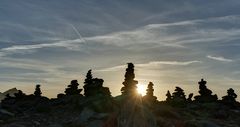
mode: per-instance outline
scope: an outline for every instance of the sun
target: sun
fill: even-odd
[[[137,84],[137,92],[142,95],[145,95],[146,93],[146,86],[142,84]]]

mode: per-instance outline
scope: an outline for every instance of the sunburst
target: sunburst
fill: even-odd
[[[137,92],[142,95],[145,95],[146,93],[146,86],[142,84],[137,84]]]

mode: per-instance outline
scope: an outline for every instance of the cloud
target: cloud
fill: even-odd
[[[108,68],[99,69],[95,71],[116,71],[126,68],[126,65],[121,65],[117,66]]]
[[[26,2],[22,1],[12,5],[10,1],[2,2],[0,6],[4,13],[0,13],[0,57],[1,82],[3,79],[16,78],[14,83],[18,84],[17,81],[26,81],[43,79],[46,83],[57,84],[63,84],[71,78],[77,79],[81,77],[79,73],[83,73],[90,68],[98,68],[101,76],[105,75],[105,83],[112,88],[116,89],[110,85],[122,82],[117,79],[122,79],[123,75],[111,74],[121,72],[117,70],[125,71],[124,61],[133,61],[136,66],[136,76],[142,79],[159,80],[159,84],[166,84],[181,83],[182,80],[190,80],[195,81],[204,76],[217,80],[234,71],[239,67],[239,51],[237,46],[240,39],[240,27],[239,2],[232,0],[215,1],[202,2],[190,1],[184,2],[177,0],[173,2],[155,1],[154,3],[146,2],[109,1],[103,4],[95,1],[88,2],[78,1],[69,1],[67,5],[61,0],[53,0],[57,2],[36,1],[32,2]],[[231,56],[228,54],[234,54],[234,62],[223,68],[220,61],[216,63],[212,60],[199,64],[207,58],[206,54],[223,54],[223,56]],[[223,57],[219,60],[226,61],[233,61]],[[144,74],[152,76],[139,77]],[[219,77],[213,78],[217,73]],[[1,59],[9,57],[13,59]],[[181,84],[193,84],[190,82]],[[157,93],[164,93],[162,90]],[[204,9],[206,13],[201,13]],[[14,70],[18,70],[17,74]],[[165,87],[169,88],[169,84]],[[217,58],[217,56],[210,56]]]
[[[200,61],[187,61],[183,62],[177,61],[151,61],[151,62],[140,64],[135,64],[135,66],[140,68],[143,67],[143,68],[148,67],[152,68],[152,67],[154,68],[159,67],[163,65],[167,65],[180,66],[184,66],[196,63],[203,63]],[[126,65],[118,65],[120,66],[116,66],[108,68],[107,68],[96,70],[97,71],[117,71],[123,69],[127,67]]]
[[[28,45],[13,45],[13,46],[0,49],[0,56],[5,56],[9,54],[22,53],[26,53],[37,50],[37,49],[46,48],[54,48],[61,47],[66,48],[72,50],[76,49],[81,44],[85,43],[86,42],[82,39],[77,39],[73,40],[70,40],[62,41],[51,43],[44,43]]]
[[[168,48],[188,48],[188,45],[194,43],[202,44],[207,43],[221,43],[230,41],[240,39],[240,29],[236,23],[236,28],[232,29],[224,27],[214,27],[214,24],[221,24],[221,26],[234,24],[236,21],[240,21],[240,15],[228,15],[230,16],[215,17],[203,19],[198,19],[181,21],[177,22],[168,23],[150,24],[133,29],[117,32],[112,32],[107,34],[87,37],[82,37],[75,25],[68,23],[69,30],[70,29],[79,37],[78,39],[60,40],[49,39],[49,42],[43,42],[45,43],[38,42],[38,44],[13,45],[0,49],[0,56],[17,53],[27,53],[38,50],[42,48],[57,48],[62,47],[71,50],[81,51],[82,49],[85,50],[85,48],[82,48],[82,44],[87,44],[86,46],[90,46],[88,44],[100,44],[118,46],[123,46],[143,44],[153,44],[157,46],[162,46]],[[232,19],[234,20],[229,20],[229,18]]]
[[[150,24],[145,27],[150,28],[166,27],[179,26],[184,26],[189,25],[187,26],[194,25],[198,25],[203,23],[216,22],[234,22],[239,20],[240,19],[240,15],[229,15],[225,16],[214,17],[199,19],[187,20],[176,22],[167,23],[157,24]]]
[[[82,43],[82,40],[76,39],[76,40],[60,41],[61,42],[49,43],[36,44],[32,45],[18,45],[5,48],[1,49],[2,51],[13,52],[17,51],[18,50],[26,50],[37,49],[49,47],[70,47],[73,45],[71,44],[78,43]]]
[[[201,61],[195,61],[197,60],[193,61],[187,61],[183,62],[177,61],[154,61],[144,64],[137,64],[137,66],[143,67],[147,66],[151,66],[166,65],[173,65],[180,66],[184,66],[196,63],[201,63]]]
[[[23,59],[10,58],[6,58],[2,57],[4,58],[0,58],[1,61],[0,64],[1,67],[10,67],[14,68],[27,69],[43,71],[48,72],[54,72],[59,68],[62,66],[56,65],[52,65],[52,64],[37,60],[27,59],[25,59],[21,58]]]
[[[49,82],[47,83],[51,82],[66,81],[70,80],[74,77],[78,77],[80,75],[78,72],[72,71],[70,75],[69,72],[63,70],[62,68],[66,67],[64,66],[59,64],[55,65],[57,64],[48,63],[43,61],[38,60],[26,59],[7,58],[3,57],[4,58],[0,58],[0,69],[7,68],[13,68],[15,71],[16,72],[10,72],[8,69],[8,73],[2,74],[0,74],[0,77],[3,78],[9,79],[9,81],[17,81],[15,82],[29,81],[33,82],[35,80],[39,81],[43,81],[44,83]],[[27,71],[22,71],[18,73],[17,72],[16,70],[25,70]]]
[[[215,56],[207,55],[206,57],[210,59],[211,59],[224,62],[232,62],[233,60],[232,59],[228,59],[221,56]]]
[[[101,42],[105,44],[114,44],[119,46],[131,44],[153,43],[158,45],[172,47],[185,47],[184,44],[197,43],[207,42],[208,43],[212,42],[216,42],[220,40],[226,40],[239,38],[238,36],[240,33],[240,29],[236,29],[238,28],[228,30],[225,28],[222,29],[218,28],[212,28],[208,25],[221,23],[224,24],[231,24],[235,22],[240,20],[240,15],[228,15],[230,16],[214,17],[204,19],[200,19],[188,20],[176,22],[169,23],[153,24],[149,24],[138,28],[133,30],[123,31],[119,32],[115,32],[108,34],[97,36],[87,38],[87,40],[92,41]],[[229,18],[234,19],[234,21],[228,20]],[[198,30],[195,29],[198,28]]]

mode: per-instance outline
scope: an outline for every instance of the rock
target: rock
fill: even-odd
[[[240,110],[230,110],[235,113],[240,113]]]
[[[209,121],[205,121],[201,123],[202,125],[202,127],[221,127],[217,125],[216,124]]]
[[[101,120],[95,120],[90,122],[89,122],[86,127],[102,127],[103,125],[103,121]]]
[[[31,121],[35,124],[33,125],[39,126],[40,124],[40,122],[38,121]]]
[[[8,93],[12,98],[16,92],[17,94],[18,92],[19,91],[15,88],[11,88],[13,89],[10,89],[2,93],[0,93],[0,101],[4,99]]]
[[[193,120],[191,121],[187,121],[185,124],[186,127],[222,127],[212,122],[208,121],[199,121]]]
[[[110,115],[107,113],[99,113],[95,115],[90,118],[95,119],[102,120],[108,117]]]
[[[141,97],[135,96],[137,97],[129,98],[125,102],[121,107],[120,109],[121,109],[119,114],[118,117],[118,121],[119,127],[156,127],[156,120],[154,116],[148,108],[144,107],[143,103],[142,102]],[[134,102],[134,103],[131,102],[135,101]]]
[[[162,116],[166,118],[175,119],[181,119],[181,116],[178,112],[174,111],[174,109],[167,107],[163,107],[162,105],[162,107],[155,109],[154,113],[155,113],[156,116]]]
[[[5,120],[15,116],[15,114],[7,111],[8,110],[0,109],[0,120]]]
[[[226,111],[222,110],[218,111],[214,114],[215,118],[222,119],[227,119],[229,115],[228,114]]]
[[[96,114],[94,111],[88,108],[84,108],[79,117],[78,120],[82,122],[85,122],[95,114]]]
[[[27,127],[29,126],[18,123],[10,123],[12,124],[8,124],[1,127]]]
[[[7,110],[1,109],[0,108],[0,113],[3,114],[9,115],[10,116],[14,116],[14,113],[8,112]]]
[[[51,125],[47,126],[49,127],[64,127],[62,125],[58,124],[53,124]]]

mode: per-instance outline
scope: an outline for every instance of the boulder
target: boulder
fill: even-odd
[[[15,114],[3,109],[0,109],[0,120],[5,120],[15,116]]]
[[[79,118],[76,119],[82,122],[85,122],[89,120],[89,118],[90,118],[96,114],[97,113],[92,110],[88,108],[84,108],[79,117]]]
[[[220,110],[214,113],[214,117],[218,119],[227,119],[229,116],[228,112],[227,112],[224,110]]]
[[[103,125],[103,121],[101,120],[92,120],[94,121],[90,121],[86,126],[87,127],[102,127]]]
[[[47,127],[64,127],[62,125],[58,124],[52,124]]]
[[[11,88],[13,89],[10,89],[2,93],[0,93],[0,101],[4,99],[8,93],[11,97],[14,97],[14,94],[19,92],[18,91],[16,88]]]
[[[193,120],[191,121],[187,121],[185,124],[186,127],[222,127],[210,121],[204,121],[206,120],[199,121]]]

